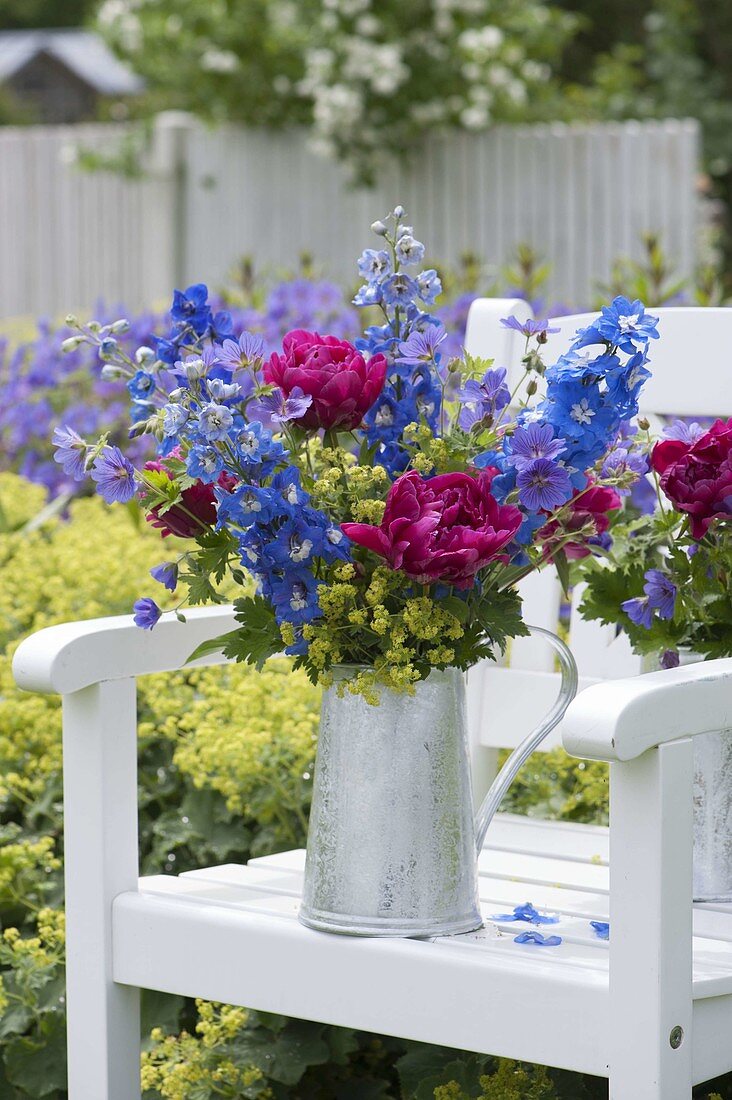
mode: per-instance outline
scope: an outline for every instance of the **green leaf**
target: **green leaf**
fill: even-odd
[[[54,1013],[43,1016],[36,1036],[14,1038],[6,1045],[5,1062],[8,1080],[21,1089],[34,1100],[48,1096],[66,1087],[66,1040],[64,1018],[59,1014]]]
[[[242,624],[240,629],[232,635],[224,648],[224,654],[227,658],[255,665],[260,670],[268,658],[282,652],[283,646],[279,629],[270,603],[260,596],[242,598],[235,602],[236,620]]]
[[[235,630],[203,642],[190,654],[185,663],[187,664],[211,654],[223,652],[227,645],[239,636],[239,630]]]
[[[455,596],[449,596],[440,600],[440,606],[451,614],[461,623],[465,623],[469,615],[469,608],[467,602]]]
[[[149,1043],[149,1037],[153,1028],[158,1027],[171,1034],[178,1033],[180,1026],[180,1016],[185,1004],[184,998],[180,996],[147,989],[143,989],[141,993],[141,1034],[144,1047]]]
[[[443,1073],[445,1066],[455,1060],[455,1051],[449,1048],[444,1048],[436,1046],[417,1046],[399,1059],[396,1064],[404,1100],[412,1100],[421,1082],[427,1078],[436,1080],[437,1084],[444,1080]]]

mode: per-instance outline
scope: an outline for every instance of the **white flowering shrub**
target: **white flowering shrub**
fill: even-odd
[[[551,113],[553,66],[572,30],[574,19],[539,0],[361,0],[322,0],[311,46],[305,52],[305,75],[297,87],[312,102],[314,143],[324,152],[347,161],[353,170],[371,177],[383,152],[400,156],[426,133],[441,129],[481,130],[498,121],[519,121]]]
[[[317,150],[346,162],[354,178],[369,181],[388,154],[402,156],[428,132],[451,128],[478,131],[496,122],[530,120],[557,114],[557,89],[553,79],[554,68],[575,26],[575,17],[541,0],[233,0],[213,0],[205,6],[197,0],[103,0],[98,17],[99,26],[117,48],[148,78],[154,104],[183,107],[215,120],[238,120],[258,125],[308,124]]]

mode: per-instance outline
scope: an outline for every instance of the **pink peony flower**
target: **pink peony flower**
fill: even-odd
[[[416,471],[409,471],[398,478],[390,488],[383,520],[379,527],[358,523],[344,523],[341,528],[351,540],[386,559],[390,566],[425,584],[441,581],[459,588],[470,587],[478,570],[496,558],[515,535],[522,521],[522,514],[517,507],[499,505],[489,489],[495,470],[485,470],[476,478],[462,472],[448,473],[424,480]]]
[[[580,492],[575,492],[573,499],[569,502],[570,516],[561,525],[555,520],[550,521],[538,532],[537,540],[545,543],[545,550],[547,557],[551,557],[552,539],[558,534],[562,536],[573,531],[580,531],[591,523],[594,530],[591,537],[600,541],[606,533],[610,524],[608,513],[619,508],[622,503],[621,497],[613,487],[593,486]],[[591,554],[591,547],[587,545],[587,539],[584,537],[576,542],[570,542],[564,546],[566,556],[571,559],[581,559]]]
[[[660,476],[661,489],[677,509],[691,516],[690,530],[693,538],[702,539],[714,518],[721,517],[729,518],[732,514],[732,419],[727,421],[717,420],[708,431],[691,442],[678,439],[666,439],[656,444],[651,455],[651,466]]]
[[[288,333],[283,339],[283,354],[273,353],[264,368],[265,381],[278,385],[287,400],[296,388],[313,398],[311,406],[294,422],[305,428],[350,430],[356,428],[383,388],[387,366],[385,357],[380,353],[366,361],[351,343],[335,338],[297,329]]]

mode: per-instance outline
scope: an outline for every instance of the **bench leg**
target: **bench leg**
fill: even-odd
[[[632,761],[610,766],[610,1100],[690,1100],[692,1093],[692,747],[690,738],[654,748]]]
[[[68,1082],[70,1100],[140,1100],[140,1040],[139,991],[112,982],[112,901],[119,892],[137,889],[138,869],[137,830],[137,765],[135,680],[129,679],[98,684],[64,697],[64,808],[67,941]]]

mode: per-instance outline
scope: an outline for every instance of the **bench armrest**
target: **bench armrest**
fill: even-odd
[[[14,656],[13,671],[18,686],[29,691],[66,695],[101,682],[175,670],[185,666],[189,656],[202,643],[237,628],[232,606],[217,606],[191,609],[186,612],[186,622],[181,622],[171,613],[164,615],[152,631],[136,627],[132,616],[109,617],[52,626],[35,633],[20,644]],[[223,663],[226,659],[219,653],[214,653],[191,663],[190,668]]]
[[[562,723],[562,739],[566,751],[576,757],[609,761],[627,761],[637,758],[649,749],[679,739],[732,728],[732,658],[724,658],[620,680],[612,680],[594,685],[581,692],[570,706]]]

